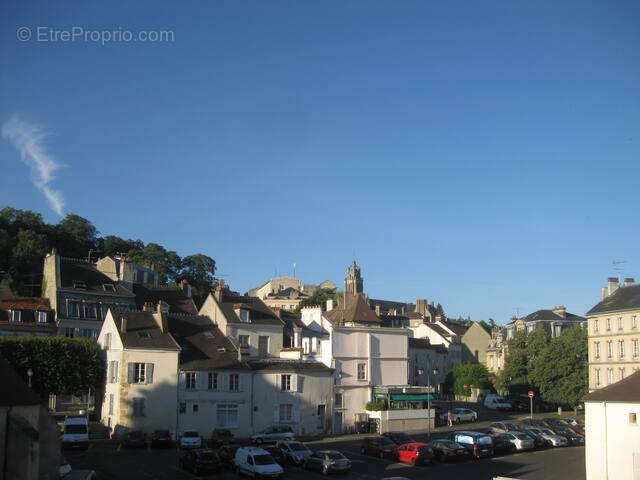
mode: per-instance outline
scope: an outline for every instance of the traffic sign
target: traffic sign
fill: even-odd
[[[529,398],[533,398],[535,395],[536,394],[532,391],[528,391],[528,396]]]

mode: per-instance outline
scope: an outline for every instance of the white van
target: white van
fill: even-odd
[[[67,417],[64,422],[63,429],[62,444],[63,448],[82,448],[87,449],[89,446],[89,435],[88,422],[86,417],[77,416],[79,417]]]
[[[512,405],[508,402],[504,400],[504,398],[499,395],[495,394],[487,394],[487,395],[484,401],[484,407],[495,410],[501,410],[506,411],[512,409]]]
[[[276,463],[271,454],[261,448],[255,447],[241,447],[236,452],[234,459],[234,465],[237,473],[247,475],[255,478],[260,477],[281,478],[285,472],[280,465]]]

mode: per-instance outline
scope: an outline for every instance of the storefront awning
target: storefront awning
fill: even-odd
[[[390,396],[392,401],[418,401],[435,400],[435,395],[427,393],[419,394],[410,394],[407,393],[403,394],[391,394]],[[384,399],[389,397],[387,395],[381,394],[377,393],[379,394],[375,394],[375,397]]]

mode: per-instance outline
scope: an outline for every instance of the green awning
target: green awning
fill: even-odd
[[[427,393],[425,394],[391,394],[391,401],[414,401],[433,400],[435,399],[435,395]]]

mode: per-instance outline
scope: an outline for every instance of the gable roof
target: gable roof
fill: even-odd
[[[333,370],[321,362],[306,360],[280,359],[261,359],[259,360],[249,360],[248,363],[250,368],[254,370],[280,371],[301,373],[308,372],[331,373]]]
[[[2,328],[4,330],[21,331],[35,333],[35,332],[54,334],[57,330],[54,313],[50,306],[49,299],[37,297],[14,297],[10,298],[0,299],[0,323],[3,323]],[[10,321],[9,310],[20,310],[20,322],[14,322]],[[37,321],[36,312],[46,312],[46,323],[41,323]]]
[[[586,402],[640,402],[640,370],[621,380],[612,384],[592,392],[585,396],[583,400]]]
[[[207,316],[201,315],[179,315],[170,313],[165,315],[168,330],[181,348],[179,363],[181,370],[202,370],[247,368],[246,364],[240,361],[237,349],[233,344]]]
[[[451,337],[451,334],[442,327],[441,326],[434,323],[425,323],[425,326],[426,325],[434,331],[439,334],[443,337],[448,338],[446,337]]]
[[[13,367],[4,357],[0,356],[0,382],[3,392],[0,396],[0,406],[4,407],[17,406],[40,405],[42,402],[34,390],[28,387],[24,380],[18,374]]]
[[[443,324],[457,335],[462,336],[466,333],[469,328],[469,327],[446,321],[442,321]]]
[[[297,289],[292,287],[289,287],[282,290],[275,292],[271,292],[266,295],[266,298],[271,299],[292,299],[305,298],[309,296],[306,293],[302,292]]]
[[[158,350],[179,351],[180,347],[169,333],[161,330],[152,313],[147,311],[137,312],[129,312],[111,311],[114,316],[114,321],[124,348],[131,349],[141,349]],[[122,332],[122,320],[126,318],[126,332]]]
[[[192,298],[188,296],[180,287],[174,285],[154,286],[146,284],[133,284],[133,292],[136,297],[136,304],[138,309],[142,310],[146,303],[150,302],[156,305],[160,301],[166,302],[170,308],[169,313],[175,313],[189,314],[196,315],[198,312],[196,306]]]
[[[591,315],[601,313],[611,312],[615,311],[640,308],[640,284],[627,286],[618,288],[614,293],[595,305],[592,309],[587,312],[587,315]]]
[[[440,354],[447,354],[448,350],[441,344],[434,345],[430,343],[428,339],[424,338],[417,338],[409,337],[408,342],[408,347],[418,349],[428,349]]]
[[[258,298],[249,296],[236,295],[228,291],[223,291],[222,296],[222,300],[219,304],[226,318],[228,323],[242,323],[235,311],[237,309],[245,309],[250,311],[249,319],[251,324],[258,324],[284,326],[284,322],[266,305]]]
[[[120,283],[113,280],[101,272],[93,265],[84,260],[61,257],[60,260],[61,289],[68,290],[72,290],[79,293],[98,293],[102,295],[110,295],[130,297],[134,296],[132,292],[126,288]],[[113,285],[113,291],[105,290],[104,285]],[[74,282],[84,282],[84,287],[80,288]]]
[[[564,317],[548,309],[541,309],[521,318],[524,322],[535,321],[574,321],[579,322],[586,321],[586,318],[567,312],[566,312]]]
[[[345,309],[341,306],[335,308],[322,314],[330,323],[335,324],[354,323],[358,324],[381,325],[382,321],[369,306],[364,297],[360,294],[358,294],[353,301],[350,302]]]

